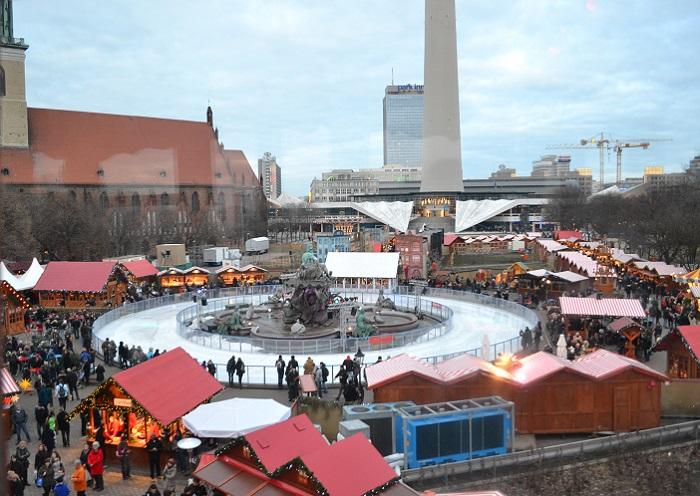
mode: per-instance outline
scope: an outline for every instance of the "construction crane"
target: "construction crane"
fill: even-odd
[[[643,139],[613,140],[601,132],[600,134],[588,139],[581,139],[579,144],[571,145],[549,145],[547,149],[578,149],[596,147],[599,149],[600,170],[599,171],[599,182],[601,189],[605,182],[605,151],[614,151],[616,154],[616,185],[620,185],[622,181],[622,151],[631,148],[639,148],[648,149],[652,142],[667,141],[672,141],[669,139]]]

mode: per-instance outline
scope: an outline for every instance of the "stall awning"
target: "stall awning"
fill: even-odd
[[[178,347],[129,369],[116,374],[111,378],[156,419],[163,425],[168,425],[189,412],[222,390],[223,386],[203,368],[187,352]]]
[[[115,262],[73,262],[58,261],[49,263],[33,289],[36,291],[67,291],[90,292],[100,292],[104,290],[115,267]]]
[[[6,368],[2,368],[0,371],[0,394],[4,397],[9,396],[13,396],[20,393],[20,389],[15,381],[12,376]]]
[[[218,401],[201,405],[183,417],[184,424],[195,436],[208,438],[234,438],[285,420],[291,416],[291,408],[272,399],[235,398],[230,400]]]
[[[583,316],[596,316],[645,318],[646,314],[639,300],[633,299],[624,299],[608,298],[604,299],[586,298],[560,297],[559,300],[562,315]]]
[[[614,332],[619,332],[630,327],[641,327],[638,323],[628,317],[622,317],[610,323],[608,327]]]
[[[144,259],[120,263],[133,277],[137,278],[141,278],[145,277],[154,276],[158,274],[158,270],[151,263]]]

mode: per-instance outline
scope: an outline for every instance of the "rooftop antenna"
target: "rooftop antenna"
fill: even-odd
[[[394,69],[392,66],[391,71],[391,84],[393,87],[394,83]]]

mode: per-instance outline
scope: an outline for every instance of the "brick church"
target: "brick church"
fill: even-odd
[[[140,220],[139,228],[146,236],[158,227],[159,216],[167,215],[173,222],[173,234],[186,233],[203,220],[225,227],[229,238],[266,234],[266,201],[260,184],[243,152],[239,150],[227,150],[219,140],[212,109],[207,108],[205,121],[192,121],[27,107],[25,88],[25,56],[28,48],[23,39],[13,37],[12,0],[0,0],[0,186],[12,191],[64,196],[77,204],[105,215],[109,222],[117,222],[126,213],[135,214]]]

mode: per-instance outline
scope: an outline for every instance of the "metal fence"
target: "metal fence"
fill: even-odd
[[[144,300],[119,307],[99,317],[93,324],[93,346],[100,353],[103,339],[99,337],[100,330],[105,326],[125,316],[168,305],[183,304],[183,310],[192,306],[193,293],[183,293]],[[422,296],[452,299],[487,306],[511,313],[521,318],[531,327],[536,326],[539,319],[535,312],[514,302],[468,292],[437,288],[418,288],[424,292]],[[274,293],[278,286],[263,285],[240,288],[227,288],[208,290],[199,295],[208,298],[208,305],[227,298],[242,297],[261,298]],[[278,385],[278,372],[272,362],[270,365],[246,365],[246,373],[243,378],[242,385],[273,386]],[[510,339],[491,344],[491,356],[495,357],[500,353],[517,353],[520,349],[520,339],[518,335]],[[481,357],[481,347],[470,350],[425,357],[432,364],[466,353]],[[395,289],[394,298],[415,297],[415,288],[401,286]],[[216,363],[216,378],[223,382],[228,380],[225,363]],[[363,301],[372,302],[376,301],[377,290],[366,289],[356,294],[363,294]],[[326,364],[330,373],[329,380],[331,384],[336,383],[335,377],[340,364]],[[357,349],[357,341],[348,338],[344,352],[352,355]],[[300,352],[279,350],[277,354],[289,355],[300,354],[299,361],[303,365],[302,354],[310,355],[317,351]],[[327,351],[319,349],[318,353],[344,353],[343,351]],[[426,304],[432,306],[432,302],[422,301],[421,305]],[[445,332],[445,328],[428,332]],[[436,336],[426,335],[424,339],[432,339]],[[374,348],[366,346],[362,349],[369,350]],[[447,311],[451,312],[447,306],[441,305]],[[231,349],[232,354],[238,350]],[[354,290],[346,290],[350,294]],[[211,336],[217,340],[219,336]],[[439,327],[447,326],[448,322]],[[344,291],[339,287],[338,292]],[[205,357],[195,357],[201,359]]]
[[[573,460],[584,460],[588,458],[626,453],[632,450],[657,448],[672,443],[687,441],[698,441],[700,437],[700,419],[639,431],[622,433],[610,436],[545,447],[501,455],[443,464],[401,471],[402,480],[420,486],[450,485],[454,483],[493,477],[536,464],[542,464],[547,467],[560,464],[569,463]]]
[[[192,329],[188,326],[195,319],[205,317],[224,310],[226,306],[237,303],[261,305],[266,302],[265,295],[252,295],[238,294],[230,297],[207,302],[207,306],[203,307],[199,304],[194,304],[178,312],[176,318],[178,334],[182,337],[202,346],[232,352],[263,352],[279,354],[329,354],[353,352],[359,348],[369,351],[379,351],[406,345],[420,343],[442,336],[451,329],[449,321],[453,312],[449,307],[412,295],[395,295],[394,300],[397,308],[410,312],[417,308],[424,314],[438,320],[437,324],[430,326],[423,325],[418,329],[391,334],[391,340],[382,340],[371,337],[359,338],[355,337],[339,338],[316,338],[284,339],[237,336],[230,336]],[[378,292],[369,290],[361,292],[334,288],[332,292],[341,294],[345,297],[357,298],[358,303],[365,305],[375,303]],[[258,320],[267,318],[258,316]]]

